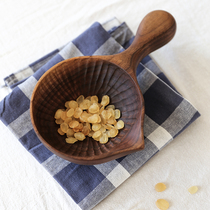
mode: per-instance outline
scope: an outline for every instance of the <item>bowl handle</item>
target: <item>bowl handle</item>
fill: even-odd
[[[175,20],[171,14],[165,11],[161,10],[157,10],[151,12],[144,17],[138,28],[135,38],[130,47],[121,53],[114,55],[111,60],[114,63],[118,65],[125,70],[136,80],[136,69],[141,60],[147,55],[161,47],[170,41],[174,37],[176,30],[176,24]]]

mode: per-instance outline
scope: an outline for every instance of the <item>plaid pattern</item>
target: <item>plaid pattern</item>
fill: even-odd
[[[94,23],[91,27],[71,42],[47,55],[18,72],[9,76],[5,80],[6,84],[13,89],[11,93],[2,100],[0,104],[0,118],[10,129],[23,145],[58,182],[82,209],[91,209],[113,191],[137,170],[200,116],[199,112],[184,98],[179,94],[153,61],[149,56],[145,57],[141,62],[137,70],[137,78],[145,100],[145,121],[144,125],[145,145],[145,150],[102,164],[90,166],[79,165],[66,161],[55,155],[45,148],[36,135],[34,131],[30,120],[29,105],[32,92],[39,78],[51,67],[59,62],[74,56],[112,54],[118,53],[129,46],[133,39],[133,34],[125,23],[118,25],[117,20],[114,19],[102,25],[98,23]]]

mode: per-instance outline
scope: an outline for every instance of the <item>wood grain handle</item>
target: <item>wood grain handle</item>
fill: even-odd
[[[165,11],[159,10],[155,10],[157,11],[153,11],[146,15],[140,24],[137,31],[136,36],[133,42],[130,47],[123,52],[118,55],[115,61],[120,66],[130,74],[136,81],[136,69],[141,60],[147,55],[161,47],[170,41],[174,37],[176,30],[176,24],[175,20],[171,14]]]

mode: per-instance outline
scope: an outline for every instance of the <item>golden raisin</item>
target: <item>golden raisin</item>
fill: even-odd
[[[108,135],[105,133],[103,133],[99,140],[100,143],[103,144],[104,144],[108,142]]]
[[[76,108],[78,107],[78,103],[76,101],[72,100],[69,102],[69,108],[77,109]]]
[[[192,194],[196,193],[198,191],[198,187],[197,186],[193,186],[189,188],[188,191]]]
[[[79,122],[75,120],[74,120],[70,122],[69,125],[70,128],[74,128],[78,126],[79,124]]]
[[[60,129],[62,128],[58,128],[58,130],[57,130],[60,135],[64,135],[65,133]]]
[[[67,123],[63,122],[65,123],[60,124],[60,127],[63,132],[66,133],[69,127]]]
[[[115,119],[119,119],[121,114],[119,109],[115,109],[114,112]]]
[[[166,189],[166,185],[163,183],[158,183],[155,185],[155,189],[157,192],[161,192],[165,190]]]
[[[72,117],[74,114],[74,110],[75,109],[71,108],[67,111],[67,117]]]
[[[82,133],[86,136],[89,134],[90,130],[88,127],[89,126],[83,126]]]
[[[92,136],[92,138],[96,139],[97,138],[101,136],[101,131],[99,130],[97,131],[95,131]]]
[[[108,95],[104,95],[102,98],[101,105],[105,106],[108,105],[110,100]]]
[[[89,113],[93,113],[92,114],[99,112],[99,107],[97,103],[93,103],[88,109]]]
[[[161,210],[167,210],[169,207],[169,202],[164,199],[158,199],[156,202],[156,206]]]
[[[66,142],[70,144],[72,144],[76,142],[78,140],[76,138],[72,137],[68,137],[67,139],[66,137]]]
[[[79,118],[81,116],[82,112],[83,112],[81,108],[77,107],[75,110],[74,115],[75,118]]]
[[[66,137],[66,142],[73,143],[79,140],[81,141],[85,139],[85,135],[91,137],[102,144],[107,143],[108,139],[114,137],[118,134],[118,130],[124,128],[124,122],[121,120],[117,121],[120,117],[120,109],[115,109],[114,105],[109,104],[110,100],[109,95],[104,95],[102,98],[101,103],[98,102],[98,98],[97,95],[85,97],[81,94],[76,100],[66,101],[65,104],[66,110],[62,109],[58,109],[55,113],[54,117],[55,119],[55,123],[60,124],[60,128],[58,130],[58,134],[62,135],[66,134],[67,138]]]
[[[67,117],[67,112],[65,111],[64,110],[61,114],[61,119],[65,120]]]
[[[118,130],[114,128],[110,129],[112,130],[109,130],[107,134],[109,135],[107,136],[112,138],[116,136],[117,136],[118,132]]]
[[[98,114],[94,114],[88,118],[88,122],[93,124],[98,122],[99,116]]]
[[[63,111],[62,109],[58,109],[55,114],[54,117],[56,119],[60,119],[61,117],[61,113],[62,115]]]
[[[56,124],[60,124],[64,122],[60,117],[59,119],[57,119],[55,120]]]
[[[73,129],[69,128],[67,131],[66,135],[68,136],[66,137],[73,137],[74,136],[74,132]]]
[[[99,130],[101,128],[101,124],[97,123],[92,125],[92,130],[95,131]]]
[[[78,133],[74,133],[74,136],[76,139],[81,141],[85,139],[85,135],[81,132],[76,132]]]
[[[98,103],[98,98],[95,94],[94,96],[91,96],[91,100],[92,104],[94,103]]]
[[[91,101],[87,99],[83,99],[85,100],[81,103],[80,103],[79,107],[83,110],[87,110],[91,105]]]
[[[85,96],[81,95],[76,99],[76,101],[78,104],[79,105],[84,101],[84,97]]]

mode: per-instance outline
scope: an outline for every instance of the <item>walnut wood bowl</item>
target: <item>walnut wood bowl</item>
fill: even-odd
[[[142,21],[139,27],[135,38],[131,46],[123,52],[115,55],[103,56],[88,56],[72,58],[61,62],[54,66],[43,75],[38,82],[33,92],[30,107],[31,118],[34,129],[43,144],[51,151],[62,158],[74,163],[86,165],[99,164],[121,157],[144,148],[143,122],[144,118],[144,100],[136,78],[136,69],[141,59],[153,51],[164,45],[172,39],[176,30],[176,24],[174,18],[168,13],[160,10],[149,13]],[[111,138],[106,144],[101,144],[88,136],[84,141],[79,141],[73,144],[69,144],[65,142],[65,137],[58,134],[57,130],[59,126],[55,123],[54,114],[58,108],[64,108],[65,101],[74,100],[80,95],[84,95],[86,97],[92,95],[96,95],[101,99],[103,95],[109,95],[111,100],[109,104],[114,104],[117,108],[121,110],[121,118],[124,122],[125,126],[115,138]]]

